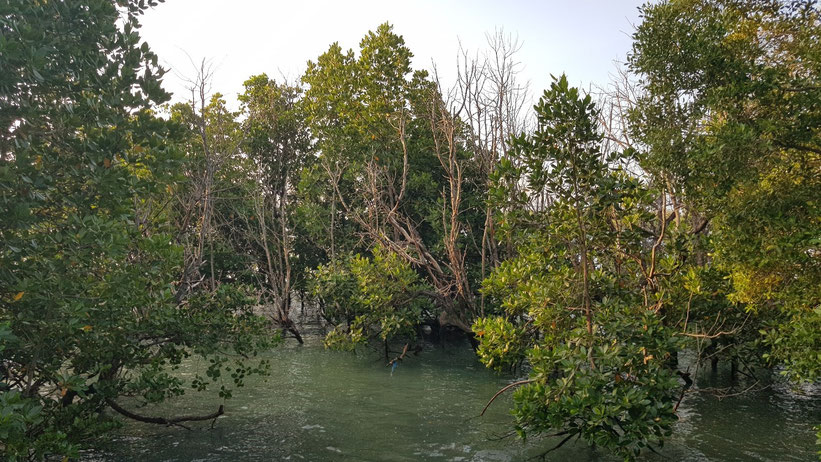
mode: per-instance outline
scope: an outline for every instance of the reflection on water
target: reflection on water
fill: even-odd
[[[303,346],[287,345],[271,354],[275,372],[269,378],[250,381],[226,403],[226,414],[210,429],[210,423],[192,424],[192,430],[128,422],[112,442],[86,459],[101,461],[235,461],[301,460],[310,461],[522,461],[539,454],[559,442],[555,439],[522,441],[511,435],[510,397],[499,398],[482,418],[476,417],[489,398],[512,378],[497,376],[480,366],[468,346],[429,347],[418,356],[406,359],[392,375],[377,354],[352,355],[324,351],[316,339]],[[821,421],[821,405],[818,393],[806,395],[795,394],[781,385],[741,397],[718,400],[706,394],[693,393],[681,405],[677,431],[658,455],[649,453],[646,460],[762,460],[814,460],[813,422]],[[148,413],[167,415],[212,412],[221,401],[192,394],[162,407],[144,410]],[[578,441],[549,454],[548,460],[613,460]],[[184,373],[191,374],[207,366],[190,363]]]

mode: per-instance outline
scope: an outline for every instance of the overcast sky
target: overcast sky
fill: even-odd
[[[174,93],[176,99],[187,98],[184,78],[196,75],[192,62],[209,59],[215,71],[213,90],[223,93],[232,103],[247,77],[264,72],[279,80],[281,74],[294,80],[301,75],[308,60],[314,60],[336,40],[344,50],[352,48],[356,51],[362,37],[383,22],[390,22],[414,54],[414,68],[431,69],[431,62],[435,62],[444,80],[453,78],[459,41],[469,50],[486,49],[485,34],[499,28],[519,38],[522,46],[518,56],[522,64],[521,80],[529,81],[533,92],[539,95],[550,82],[550,74],[566,73],[571,83],[587,88],[591,84],[606,85],[614,68],[614,61],[623,61],[631,46],[630,36],[639,19],[640,0],[507,0],[442,0],[368,1],[316,0],[267,1],[261,0],[169,0],[148,12],[143,18],[142,36],[159,56],[162,65],[171,71],[165,78],[165,87]]]

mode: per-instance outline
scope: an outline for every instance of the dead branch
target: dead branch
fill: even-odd
[[[120,414],[131,419],[142,422],[147,423],[166,425],[174,425],[183,426],[181,422],[203,421],[215,419],[224,414],[224,406],[220,405],[217,411],[211,414],[195,416],[184,416],[172,418],[154,417],[144,416],[127,410],[110,398],[106,398],[106,403],[114,410]]]
[[[532,383],[536,381],[535,379],[526,379],[528,380],[523,380],[512,383],[504,387],[498,391],[496,393],[488,402],[483,409],[479,416],[483,416],[486,411],[493,402],[503,393],[511,388],[527,384]]]
[[[390,361],[386,364],[386,367],[390,367],[399,362],[402,361],[408,352],[409,346],[410,345],[406,343],[401,354]]]

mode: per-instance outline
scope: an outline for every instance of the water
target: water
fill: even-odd
[[[511,426],[509,393],[496,401],[482,418],[477,416],[489,398],[513,378],[496,375],[480,366],[467,345],[428,348],[417,356],[409,356],[392,374],[382,357],[370,352],[360,356],[324,351],[316,339],[308,339],[306,346],[286,345],[272,353],[273,376],[249,382],[226,402],[226,414],[210,429],[210,423],[191,423],[192,430],[129,422],[100,450],[86,456],[87,461],[268,461],[272,460],[315,461],[518,461],[537,456],[558,443],[558,439],[533,439],[525,443],[510,434]],[[675,433],[658,455],[647,453],[645,460],[733,461],[752,460],[762,461],[815,460],[813,422],[821,422],[821,398],[814,388],[808,395],[794,393],[783,386],[773,386],[763,391],[722,400],[700,393],[689,395],[679,409],[680,418]],[[191,394],[163,407],[144,410],[144,414],[172,415],[213,412],[222,400]],[[549,454],[547,460],[615,460],[578,441]],[[182,373],[191,374],[207,366],[190,363]]]

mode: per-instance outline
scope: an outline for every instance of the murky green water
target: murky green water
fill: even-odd
[[[272,354],[275,373],[266,379],[250,382],[226,403],[226,416],[220,418],[212,430],[209,423],[192,424],[193,431],[129,422],[103,450],[88,456],[88,460],[111,461],[257,461],[282,460],[331,461],[506,461],[525,460],[555,445],[557,440],[532,440],[525,444],[513,437],[501,438],[511,429],[510,396],[497,400],[483,418],[476,417],[489,398],[512,378],[496,376],[480,366],[467,345],[429,348],[403,362],[392,375],[376,353],[358,356],[324,351],[315,339],[304,346],[286,345]],[[646,460],[730,461],[735,460],[815,460],[813,422],[821,422],[821,398],[816,391],[804,396],[776,386],[759,392],[721,401],[703,394],[690,395],[679,410],[681,418],[676,433],[659,455],[647,454]],[[212,412],[221,401],[192,395],[150,412],[166,415]],[[567,445],[549,455],[547,460],[613,460],[581,444]],[[193,373],[198,365],[190,364],[186,373]]]

